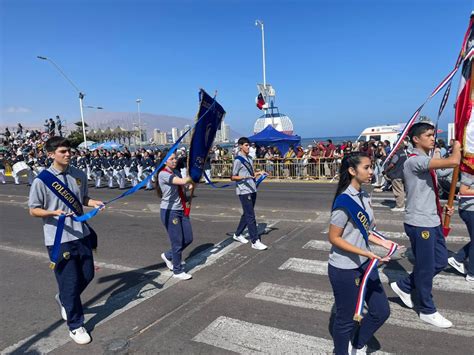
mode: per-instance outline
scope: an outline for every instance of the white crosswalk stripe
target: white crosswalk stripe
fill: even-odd
[[[257,353],[272,354],[314,354],[331,353],[333,349],[333,345],[332,341],[326,339],[298,333],[267,326],[246,322],[241,320],[220,316],[207,327],[193,338],[194,341],[203,343],[242,354],[253,354]]]
[[[313,289],[309,289],[298,287],[293,287],[263,282],[245,296],[249,298],[262,300],[286,305],[326,312],[335,312],[333,307],[334,303],[334,295],[330,292],[325,292]],[[468,337],[474,337],[474,314],[466,312],[461,312],[442,309],[438,311],[454,323],[454,328],[443,329],[432,326],[420,320],[415,312],[392,302],[390,303],[391,313],[387,323],[397,326],[414,329],[438,332]]]
[[[327,275],[327,269],[328,265],[327,261],[323,261],[297,258],[289,258],[284,264],[279,267],[279,270],[289,270],[297,272],[321,275]],[[445,275],[440,274],[435,277],[433,281],[433,289],[436,289],[451,292],[474,294],[474,285],[467,282],[462,277]],[[385,283],[391,281],[395,281],[406,276],[406,272],[403,270],[396,270],[386,267],[382,267],[379,271],[381,281]]]

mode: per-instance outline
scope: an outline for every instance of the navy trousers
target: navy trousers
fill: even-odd
[[[333,325],[332,333],[336,355],[347,355],[349,342],[357,324],[353,319],[356,308],[357,299],[359,290],[359,284],[369,263],[368,261],[360,267],[356,269],[343,269],[337,268],[329,264],[328,269],[328,274],[333,290],[335,301],[336,312]],[[389,304],[378,274],[378,270],[373,270],[367,282],[367,289],[365,300],[368,307],[368,312],[361,321],[358,331],[355,335],[352,343],[355,348],[359,349],[366,345],[375,332],[383,325],[390,315],[390,309]]]
[[[81,294],[92,280],[94,276],[94,269],[93,254],[88,237],[73,241],[61,244],[60,255],[60,259],[54,271],[58,286],[60,300],[66,311],[67,317],[67,323],[70,330],[73,330],[83,326],[84,322],[84,318],[83,309],[80,297]],[[48,246],[47,248],[51,257],[52,246]]]
[[[161,220],[167,231],[171,244],[171,249],[165,252],[165,255],[167,259],[172,261],[173,265],[173,273],[178,274],[184,271],[182,264],[181,266],[182,256],[182,251],[193,242],[193,234],[191,224],[189,217],[185,217],[183,210],[173,210],[161,209]]]
[[[474,276],[474,260],[470,256],[474,255],[474,245],[473,241],[474,237],[474,211],[460,210],[459,211],[460,216],[465,223],[467,227],[471,242],[468,243],[455,254],[454,257],[457,261],[461,263],[469,259],[467,263],[467,272],[469,276]]]
[[[254,243],[259,239],[254,208],[256,201],[257,193],[249,193],[251,194],[238,195],[243,209],[243,213],[240,220],[239,224],[235,233],[237,236],[241,235],[247,226],[249,232],[250,238],[252,243]]]
[[[398,288],[407,293],[411,293],[412,289],[416,289],[420,304],[419,311],[424,314],[432,314],[436,312],[436,308],[433,301],[432,290],[433,278],[447,266],[448,253],[441,226],[433,227],[420,227],[404,224],[405,231],[410,240],[413,253],[415,257],[415,262],[413,270],[411,274],[405,278],[397,281]]]

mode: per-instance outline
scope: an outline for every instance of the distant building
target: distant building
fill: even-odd
[[[178,128],[174,127],[171,130],[172,139],[172,143],[174,143],[178,140],[179,136]]]
[[[221,126],[221,138],[222,142],[229,142],[230,140],[230,125],[229,125],[224,122],[223,122]]]
[[[168,143],[167,134],[166,132],[162,132],[158,129],[154,129],[153,134],[153,140],[155,144],[161,145],[165,145]]]

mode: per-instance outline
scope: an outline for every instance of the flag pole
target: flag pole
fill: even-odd
[[[454,199],[456,191],[456,186],[458,181],[460,169],[459,165],[454,168],[453,173],[447,205],[449,208],[453,207]],[[450,230],[449,225],[450,227],[451,216],[445,213],[443,225],[443,232],[446,238],[448,235]],[[471,67],[470,80],[471,84],[470,89],[470,96],[471,106],[474,99],[474,72],[471,60]],[[461,150],[462,148],[462,141],[461,144]]]

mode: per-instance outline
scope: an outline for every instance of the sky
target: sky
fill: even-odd
[[[199,87],[211,93],[218,92],[218,100],[227,111],[226,121],[235,130],[245,135],[252,134],[255,119],[263,113],[255,107],[256,83],[262,82],[262,53],[261,32],[254,20],[261,19],[265,24],[266,71],[267,80],[276,90],[276,106],[293,120],[295,133],[303,137],[357,135],[364,127],[405,122],[453,67],[473,8],[473,0],[276,0],[272,1],[244,0],[169,0],[0,0],[1,58],[0,124],[14,126],[18,122],[41,125],[44,119],[58,114],[70,122],[80,118],[78,94],[49,62],[36,59],[38,55],[50,57],[86,95],[84,105],[102,106],[109,112],[135,112],[137,98],[142,98],[141,111],[193,119],[197,111]],[[455,89],[441,121],[442,128],[453,121],[453,104]],[[422,113],[435,119],[440,98],[435,98]],[[453,84],[457,89],[459,74]]]

